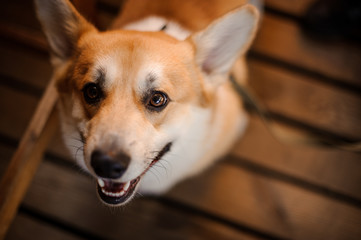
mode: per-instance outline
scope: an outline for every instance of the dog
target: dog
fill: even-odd
[[[254,38],[258,26],[259,14],[257,9],[245,0],[130,0],[125,2],[122,12],[116,19],[109,30],[101,32],[81,16],[68,0],[35,0],[38,17],[42,25],[50,47],[52,64],[59,94],[60,121],[65,142],[81,167],[97,179],[97,192],[103,202],[111,206],[118,206],[129,202],[137,192],[144,194],[162,194],[184,179],[199,173],[227,153],[246,128],[248,119],[241,100],[228,80],[231,73],[241,85],[246,83],[247,73],[244,57]]]

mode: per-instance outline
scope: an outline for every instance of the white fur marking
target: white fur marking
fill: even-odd
[[[161,17],[151,16],[135,22],[126,25],[123,29],[127,30],[144,31],[152,31],[150,32],[160,31],[166,24],[166,28],[164,32],[173,37],[179,40],[185,40],[191,33],[190,31],[184,28],[176,22],[172,21],[166,19]]]
[[[110,54],[112,55],[108,55],[98,58],[95,64],[95,66],[93,76],[97,76],[97,71],[101,70],[100,69],[104,70],[105,77],[104,82],[104,88],[107,89],[111,89],[118,76],[120,76],[121,66],[116,59],[116,54]]]
[[[163,77],[163,69],[161,64],[154,63],[150,64],[148,63],[143,65],[143,66],[138,73],[136,78],[137,80],[137,84],[139,93],[141,94],[148,90],[149,86],[149,82],[147,81],[146,81],[149,74],[153,75],[155,79],[151,86],[154,88],[158,88],[160,86],[159,79],[160,81]]]

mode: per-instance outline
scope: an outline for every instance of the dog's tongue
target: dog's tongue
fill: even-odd
[[[111,192],[120,192],[127,184],[128,186],[130,182],[124,183],[120,183],[109,181],[104,181],[104,186],[105,184],[104,188]]]

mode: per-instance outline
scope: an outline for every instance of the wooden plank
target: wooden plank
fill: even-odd
[[[40,25],[36,17],[35,12],[33,1],[23,0],[2,0],[2,6],[0,9],[0,21],[6,23],[19,25],[30,28],[31,29],[35,29],[40,30]]]
[[[174,198],[210,212],[225,215],[234,220],[244,218],[245,221],[249,222],[258,215],[254,211],[259,207],[267,206],[275,211],[270,217],[279,218],[283,219],[286,226],[287,233],[290,239],[359,239],[361,236],[361,210],[304,190],[302,190],[289,184],[260,176],[256,177],[243,170],[225,165],[220,165],[203,175],[190,180],[174,189],[169,195]],[[250,185],[247,192],[241,185]],[[260,224],[262,221],[257,220],[254,224]],[[248,209],[247,205],[254,205]],[[248,202],[251,198],[253,202]],[[337,215],[337,221],[334,219]]]
[[[40,24],[37,18],[36,13],[35,7],[33,1],[23,0],[3,0],[2,8],[0,10],[0,25],[10,25],[21,26],[31,29],[29,30],[40,32],[41,28]],[[73,5],[77,8],[79,12],[89,20],[91,21],[95,19],[96,11],[95,7],[96,0],[72,0]]]
[[[50,240],[48,239],[57,240],[79,240],[84,239],[71,234],[60,230],[46,224],[23,214],[18,214],[15,218],[13,223],[8,232],[5,240]]]
[[[49,84],[42,98],[35,111],[33,116],[7,169],[0,183],[0,239],[4,238],[5,234],[15,215],[19,204],[23,197],[40,161],[47,144],[57,126],[57,112],[53,110],[57,99],[57,93],[55,87],[55,79],[52,79]]]
[[[38,99],[34,97],[17,91],[7,87],[1,86],[0,89],[0,109],[3,115],[0,119],[0,132],[14,139],[20,139],[25,130],[28,123],[35,109],[38,102]]]
[[[275,186],[275,189],[280,195],[281,200],[284,212],[286,215],[289,223],[292,227],[292,231],[293,239],[341,239],[356,240],[361,238],[361,212],[360,208],[356,208],[341,204],[337,201],[326,199],[318,195],[311,195],[304,191],[298,191],[296,188],[281,182]]]
[[[304,16],[304,15],[309,7],[316,1],[314,0],[286,0],[288,1],[282,0],[265,0],[265,5],[268,7],[294,15],[300,17]]]
[[[35,48],[39,50],[44,52],[48,50],[48,45],[42,32],[38,31],[31,30],[22,26],[16,25],[12,23],[8,23],[0,22],[0,35],[4,38],[10,39],[10,40],[22,43]]]
[[[360,86],[359,76],[361,75],[361,49],[356,45],[344,43],[336,43],[316,42],[306,37],[301,31],[299,27],[295,22],[273,15],[266,14],[264,18],[257,38],[253,45],[253,50],[279,60],[299,66],[303,68],[320,73],[326,76]]]
[[[3,40],[0,40],[0,74],[11,77],[18,80],[18,81],[30,84],[39,89],[44,89],[49,81],[52,73],[52,69],[48,55],[41,54],[30,50],[26,48],[23,48],[18,45],[7,42]],[[19,66],[21,66],[21,71],[19,71]],[[4,81],[4,80],[0,78],[0,81]]]
[[[230,220],[250,227],[266,233],[277,238],[290,238],[290,230],[285,218],[280,213],[282,206],[278,203],[277,195],[272,189],[271,184],[265,181],[260,178],[242,171],[239,173],[231,174],[221,171],[223,165],[220,164],[208,170],[203,174],[190,179],[171,190],[167,195],[171,198],[193,206]]]
[[[286,237],[293,239],[359,239],[361,232],[359,225],[361,218],[361,210],[324,197],[269,178],[253,175],[245,171],[226,164],[220,164],[203,174],[179,185],[169,193],[168,197],[230,220],[265,232],[270,231],[271,236]],[[94,234],[106,237],[116,236],[127,239],[131,236],[136,239],[143,237],[137,229],[142,229],[151,235],[147,238],[162,238],[174,239],[175,235],[184,236],[183,232],[204,234],[200,230],[195,231],[189,226],[194,224],[194,217],[190,218],[181,214],[181,212],[166,211],[156,202],[142,198],[135,201],[120,211],[108,211],[98,203],[95,194],[95,184],[90,184],[89,179],[51,164],[44,161],[25,199],[25,204],[42,212],[46,212],[56,218],[82,229],[86,229]],[[280,219],[282,227],[278,226]],[[337,216],[337,222],[333,217]],[[158,224],[155,228],[153,224]],[[261,212],[268,209],[265,213]]]
[[[7,146],[0,144],[0,178],[2,177],[5,172],[6,168],[6,167],[11,158],[11,157],[15,151],[15,148],[11,148]]]
[[[361,191],[360,187],[361,177],[361,167],[360,154],[342,151],[334,149],[326,149],[293,145],[282,144],[273,137],[265,126],[263,122],[256,117],[252,117],[250,124],[244,136],[234,148],[232,154],[240,158],[246,159],[252,162],[287,174],[331,189],[361,199]]]
[[[0,110],[4,116],[0,118],[0,133],[12,139],[20,139],[26,128],[28,123],[29,122],[38,102],[39,98],[15,90],[8,87],[2,86],[0,84]],[[52,139],[48,147],[52,153],[54,153],[61,157],[66,158],[70,157],[67,150],[61,138],[61,132],[59,127],[55,135],[56,136],[60,136]],[[9,161],[10,157],[5,159],[1,159],[4,161]],[[21,108],[21,111],[17,110]]]
[[[117,209],[108,208],[100,204],[99,199],[97,199],[95,189],[95,182],[76,171],[71,171],[45,161],[41,165],[39,170],[25,198],[24,203],[28,206],[41,212],[45,212],[49,215],[74,227],[95,235],[110,239],[258,239],[241,232],[220,224],[214,221],[194,215],[190,215],[184,211],[166,207],[159,203],[153,200],[148,200],[144,198],[136,199],[130,204],[123,208]]]
[[[317,82],[317,79],[298,74],[268,64],[252,60],[250,63],[250,85],[256,94],[269,110],[313,126],[351,139],[361,139],[361,95],[359,95],[337,89],[328,85]]]

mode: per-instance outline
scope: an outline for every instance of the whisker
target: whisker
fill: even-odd
[[[161,182],[157,174],[156,174],[151,170],[153,169],[149,169],[148,171],[153,174],[156,178],[159,184],[161,184]]]

